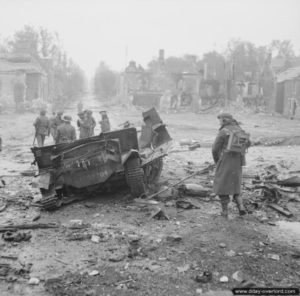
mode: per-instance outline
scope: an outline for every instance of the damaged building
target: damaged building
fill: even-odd
[[[184,107],[191,106],[193,100],[199,100],[200,94],[200,83],[203,76],[197,69],[196,64],[196,59],[194,62],[194,71],[175,72],[171,72],[166,69],[165,62],[165,53],[163,49],[160,49],[157,60],[156,59],[151,70],[146,70],[134,61],[130,61],[124,72],[121,75],[121,82],[119,87],[121,95],[131,97],[132,102],[134,105],[146,107],[150,108],[153,107],[159,108],[167,102],[168,107],[171,107],[171,98],[176,97],[178,101],[178,105]]]
[[[38,99],[46,100],[48,97],[48,78],[46,73],[38,62],[29,55],[19,54],[17,55],[5,55],[0,57],[0,102],[3,106],[12,107],[17,107],[18,105]]]
[[[282,72],[277,75],[276,84],[275,110],[277,112],[291,118],[300,118],[300,67],[296,67],[294,68],[290,68]]]

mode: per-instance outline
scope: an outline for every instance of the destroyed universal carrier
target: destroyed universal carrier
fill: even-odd
[[[138,141],[138,133],[135,127],[131,127],[104,133],[93,137],[77,140],[71,143],[65,143],[42,147],[33,147],[32,150],[39,172],[37,178],[37,182],[42,195],[41,203],[41,207],[46,210],[55,210],[63,204],[66,204],[74,200],[80,200],[90,196],[96,195],[101,192],[111,191],[114,189],[122,187],[129,187],[132,197],[139,197],[144,194],[149,186],[157,181],[160,176],[163,165],[163,158],[166,154],[171,138],[164,124],[154,108],[143,113],[144,124],[141,129],[141,134]]]

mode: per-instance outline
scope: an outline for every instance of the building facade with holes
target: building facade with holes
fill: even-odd
[[[43,70],[40,64],[28,55],[8,55],[0,57],[0,102],[2,106],[12,107],[38,99],[45,100],[48,98],[49,91],[47,74]]]
[[[292,118],[300,118],[300,67],[293,67],[295,68],[290,68],[278,74],[276,79],[276,83],[275,108],[275,112],[282,114],[287,117]]]

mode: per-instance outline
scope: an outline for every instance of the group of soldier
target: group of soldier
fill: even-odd
[[[46,115],[46,110],[41,110],[39,115],[36,119],[34,123],[35,131],[35,138],[39,147],[43,147],[46,137],[51,135],[55,144],[66,143],[70,143],[77,139],[75,127],[71,123],[72,117],[68,115],[63,115],[62,111],[57,112],[56,115],[53,111],[53,117],[49,119]],[[96,125],[96,121],[93,116],[91,110],[85,110],[78,113],[77,127],[79,128],[79,139],[91,137],[95,135],[94,132]],[[100,111],[102,118],[100,122],[101,132],[106,132],[110,131],[110,123],[106,111]]]

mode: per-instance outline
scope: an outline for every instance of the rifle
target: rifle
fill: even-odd
[[[151,199],[164,192],[178,185],[184,181],[185,181],[197,175],[201,175],[207,173],[216,166],[214,165],[216,164],[210,164],[205,168],[190,175],[184,178],[172,185],[166,188],[151,195],[146,197],[145,199],[147,200]]]
[[[35,142],[36,138],[36,132],[34,135],[34,138],[32,146],[34,147]]]

